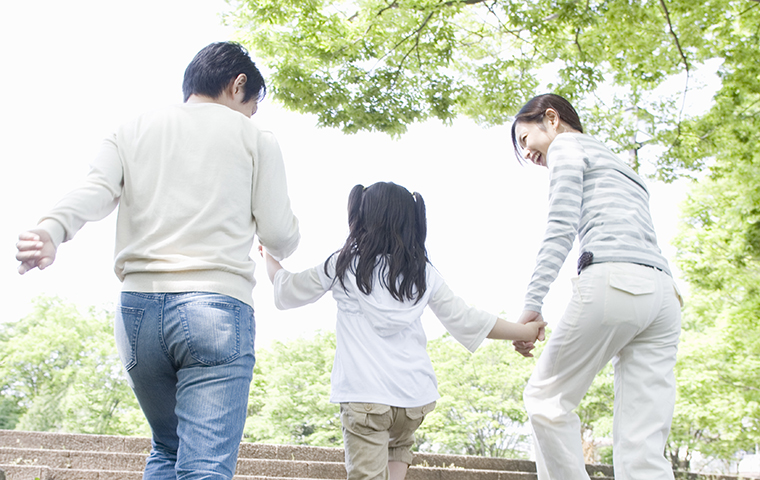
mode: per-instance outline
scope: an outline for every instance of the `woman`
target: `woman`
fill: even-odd
[[[541,304],[578,235],[580,245],[579,276],[574,279],[574,295],[540,358],[523,395],[534,433],[539,480],[564,480],[587,479],[582,448],[580,422],[575,410],[599,371],[612,359],[615,371],[614,433],[613,455],[616,479],[673,479],[672,467],[663,454],[670,428],[675,400],[674,368],[680,329],[681,297],[658,245],[649,210],[649,193],[641,177],[600,142],[584,133],[577,112],[567,100],[555,94],[536,96],[521,109],[512,125],[512,140],[517,157],[550,169],[550,192],[547,228],[527,292],[521,322],[542,321]],[[514,342],[517,351],[531,357],[532,343]]]

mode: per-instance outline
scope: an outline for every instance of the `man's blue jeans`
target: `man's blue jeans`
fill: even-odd
[[[131,386],[150,425],[152,432],[152,448],[144,473],[144,480],[165,479],[231,479],[235,471],[239,446],[246,417],[249,389],[255,360],[254,351],[255,328],[253,310],[249,305],[228,296],[204,292],[162,293],[122,292],[115,322],[116,343]]]

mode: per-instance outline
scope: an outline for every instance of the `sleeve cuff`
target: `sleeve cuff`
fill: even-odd
[[[46,231],[50,236],[56,248],[64,241],[65,237],[65,230],[61,224],[58,221],[48,218],[41,220],[37,227],[38,228]]]

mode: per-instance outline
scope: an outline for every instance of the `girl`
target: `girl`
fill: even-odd
[[[550,191],[548,223],[519,323],[541,321],[541,304],[578,234],[581,252],[572,300],[548,342],[523,395],[535,434],[538,480],[561,479],[565,480],[590,479],[585,470],[579,418],[574,412],[598,372],[612,359],[615,370],[615,389],[613,431],[613,454],[616,480],[673,480],[673,470],[663,454],[671,423],[675,398],[674,368],[680,331],[681,299],[665,259],[658,248],[649,208],[649,193],[642,179],[599,141],[585,134],[575,109],[561,96],[549,94],[533,98],[520,110],[512,126],[512,140],[516,155],[549,169]],[[518,352],[531,357],[532,343],[514,342]]]
[[[322,264],[300,273],[290,273],[264,251],[268,274],[274,285],[275,301],[279,309],[293,308],[314,302],[330,290],[338,304],[337,327],[337,345],[332,374],[331,402],[340,404],[348,479],[387,479],[402,480],[413,457],[410,449],[414,443],[414,433],[439,397],[436,378],[426,350],[426,339],[420,318],[425,306],[429,306],[453,337],[472,352],[487,338],[534,342],[545,325],[541,321],[524,325],[507,322],[493,315],[467,306],[463,300],[453,294],[438,272],[430,266],[425,246],[426,230],[425,204],[421,196],[393,183],[376,183],[367,188],[357,184],[351,191],[348,204],[349,235],[342,249],[334,253]]]

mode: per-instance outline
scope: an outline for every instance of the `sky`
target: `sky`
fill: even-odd
[[[185,66],[207,43],[233,39],[233,29],[223,26],[219,14],[229,8],[222,0],[134,0],[129,2],[106,0],[45,0],[34,2],[7,2],[0,17],[0,50],[4,63],[0,84],[5,95],[0,130],[0,200],[3,210],[0,234],[0,281],[4,289],[1,321],[15,321],[30,313],[33,299],[39,295],[58,296],[83,308],[93,305],[113,309],[121,287],[113,271],[115,213],[99,222],[86,225],[73,240],[60,246],[55,263],[44,271],[35,270],[20,277],[16,271],[15,246],[19,233],[35,226],[39,218],[82,179],[103,138],[124,122],[147,110],[182,101],[181,84]],[[473,305],[516,321],[544,230],[548,192],[548,170],[518,164],[512,153],[508,125],[485,129],[464,118],[447,127],[436,121],[410,126],[408,133],[395,140],[382,133],[343,134],[336,129],[317,128],[315,117],[287,111],[267,97],[251,121],[275,134],[282,148],[293,210],[300,220],[302,239],[297,253],[283,262],[283,267],[296,272],[316,265],[341,246],[347,233],[346,206],[349,190],[355,185],[389,180],[421,193],[428,207],[428,255],[454,292]],[[328,296],[311,306],[280,312],[273,307],[272,290],[261,259],[252,252],[257,265],[254,301],[258,348],[335,328],[335,304]],[[678,205],[688,192],[685,181],[667,185],[650,180],[651,208],[660,246],[673,265],[674,249],[670,244],[678,222]],[[550,326],[558,321],[571,294],[570,282],[578,252],[574,249],[546,298],[543,313]],[[430,340],[445,332],[429,310],[422,318]],[[259,64],[266,79],[268,70]]]

